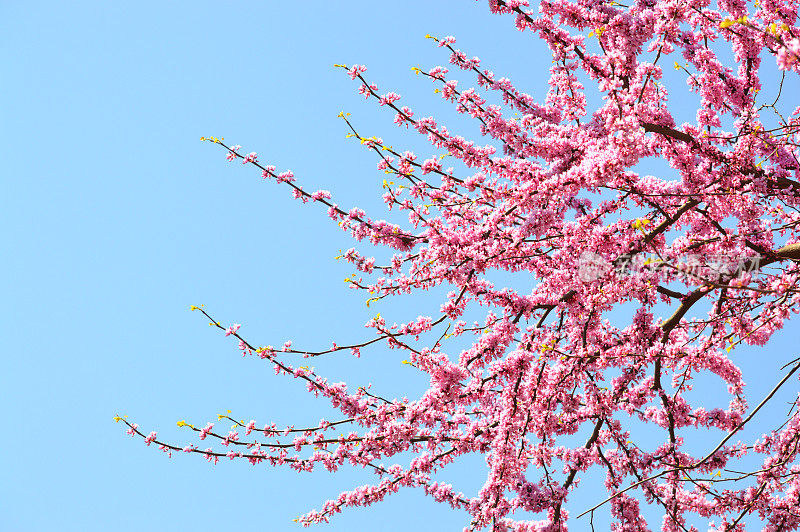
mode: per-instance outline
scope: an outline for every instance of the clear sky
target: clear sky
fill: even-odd
[[[380,198],[383,174],[376,171],[374,158],[350,139],[338,112],[345,109],[362,132],[428,154],[419,138],[393,127],[391,114],[356,94],[357,86],[333,63],[367,64],[369,77],[384,91],[394,90],[421,115],[454,116],[433,94],[432,85],[409,69],[447,63],[447,56],[423,35],[456,35],[458,46],[533,94],[543,96],[550,56],[532,36],[518,34],[511,18],[491,16],[484,2],[406,0],[394,3],[334,2],[135,2],[4,2],[0,9],[4,96],[0,109],[2,258],[2,370],[0,374],[0,530],[203,530],[222,527],[296,531],[293,518],[347,489],[373,480],[369,472],[303,474],[235,461],[212,466],[197,456],[167,457],[127,435],[111,418],[118,412],[175,443],[198,442],[174,425],[180,418],[200,426],[230,408],[234,417],[261,423],[314,423],[331,412],[293,380],[277,377],[259,360],[241,358],[235,346],[188,306],[203,304],[221,323],[243,323],[240,333],[258,346],[293,339],[296,346],[317,348],[367,337],[361,325],[377,311],[341,282],[352,270],[332,258],[353,244],[326,217],[323,209],[292,200],[287,188],[263,181],[255,170],[226,162],[222,149],[198,139],[212,134],[259,154],[261,160],[293,171],[307,190],[329,189],[339,205],[365,207],[374,218],[387,217]],[[376,507],[348,510],[324,530],[459,530],[468,517],[406,489]],[[313,362],[334,380],[373,385],[388,397],[417,396],[427,383],[401,362],[402,353],[377,349],[358,360],[346,355]],[[770,373],[755,374],[752,392],[757,399],[775,383],[775,369],[791,358],[789,334],[782,334],[774,346],[758,353]],[[436,299],[423,297],[386,309],[397,322],[437,311]],[[452,477],[470,497],[483,481],[480,458],[464,462]],[[464,134],[475,134],[474,124],[463,124]],[[467,87],[475,80],[457,73]]]

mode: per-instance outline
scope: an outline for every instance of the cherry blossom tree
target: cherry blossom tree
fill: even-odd
[[[203,139],[219,145],[231,161],[238,160],[285,187],[301,202],[324,205],[330,218],[355,239],[388,250],[384,261],[352,248],[341,256],[359,271],[347,283],[374,302],[442,287],[450,289],[437,314],[392,324],[379,314],[365,324],[375,333],[363,341],[316,351],[287,342],[282,347],[262,346],[239,332],[239,325],[221,325],[206,308],[192,307],[234,340],[244,354],[259,357],[279,374],[304,381],[310,393],[326,398],[341,417],[299,429],[220,416],[235,429],[177,423],[218,447],[165,442],[124,418],[128,433],[169,452],[194,453],[214,462],[230,459],[306,471],[358,466],[376,473],[376,483],[344,492],[298,519],[303,526],[327,521],[347,506],[371,505],[408,486],[464,513],[467,530],[589,530],[595,511],[611,512],[613,530],[695,530],[699,520],[720,531],[742,530],[753,518],[769,531],[800,529],[800,411],[796,392],[784,423],[755,438],[742,438],[762,408],[783,388],[796,387],[800,360],[789,353],[770,393],[752,405],[744,397],[745,377],[730,355],[739,344],[764,345],[800,307],[800,238],[800,108],[785,86],[800,73],[798,0],[717,1],[631,0],[544,0],[536,7],[523,0],[489,0],[489,8],[548,46],[553,59],[547,95],[530,95],[456,47],[454,37],[429,37],[449,58],[449,68],[413,69],[433,83],[437,94],[478,125],[486,146],[458,136],[434,118],[419,116],[394,92],[383,92],[362,65],[339,65],[357,85],[359,94],[390,112],[396,125],[430,142],[429,158],[389,146],[380,138],[363,136],[349,115],[340,114],[351,135],[373,154],[384,180],[386,207],[407,214],[408,223],[394,224],[336,205],[329,191],[306,192],[293,175],[215,137]],[[405,363],[430,376],[430,388],[414,400],[383,397],[379,390],[333,383],[304,364],[308,357],[361,355],[382,347],[404,352]],[[433,480],[436,474],[469,453],[486,457],[485,483],[476,494]],[[680,69],[698,104],[694,121],[677,125],[670,90],[662,81],[664,67]],[[691,391],[700,377],[722,381],[729,395],[723,408],[710,408]],[[604,476],[594,507],[572,507],[569,497],[580,481],[596,471]],[[533,285],[523,291],[491,283],[491,272],[523,274]],[[653,176],[640,170],[647,159],[668,163],[671,175]],[[642,506],[657,507],[664,520],[647,523]],[[457,71],[477,87],[464,89],[451,75]],[[594,92],[603,97],[596,109],[586,109]]]

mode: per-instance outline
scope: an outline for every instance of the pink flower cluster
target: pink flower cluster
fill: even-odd
[[[346,119],[360,145],[375,156],[387,207],[408,214],[407,224],[372,219],[362,208],[340,209],[328,191],[305,192],[291,172],[260,165],[255,154],[239,155],[239,146],[226,147],[228,159],[256,166],[303,202],[324,204],[331,219],[356,240],[392,249],[384,258],[367,256],[353,247],[340,255],[359,272],[344,280],[372,305],[386,298],[437,290],[444,295],[436,313],[394,320],[378,314],[366,323],[369,339],[314,351],[293,346],[256,348],[238,335],[238,323],[222,331],[237,336],[243,355],[257,355],[279,375],[296,379],[339,412],[339,418],[300,428],[239,422],[228,434],[215,434],[212,423],[195,430],[199,439],[220,440],[227,453],[164,444],[162,449],[197,453],[214,463],[223,457],[303,471],[357,467],[376,473],[376,482],[344,492],[299,519],[302,525],[326,522],[345,507],[372,505],[409,486],[463,513],[469,529],[536,531],[588,530],[596,512],[605,512],[616,531],[649,531],[646,507],[660,509],[662,531],[697,530],[714,519],[715,530],[744,530],[743,520],[761,520],[765,530],[800,530],[800,397],[793,397],[785,423],[752,442],[746,437],[765,401],[746,395],[745,377],[732,354],[744,345],[762,346],[800,310],[800,107],[789,115],[784,104],[790,84],[764,76],[763,60],[774,61],[795,86],[800,69],[800,35],[796,0],[701,2],[654,0],[615,2],[543,0],[535,10],[522,0],[488,0],[490,12],[511,16],[514,27],[543,42],[552,54],[548,92],[533,96],[456,46],[454,37],[435,39],[449,63],[475,87],[451,78],[448,68],[416,69],[456,111],[479,125],[480,143],[457,135],[433,117],[420,117],[392,91],[381,94],[360,64],[346,70],[360,94],[430,146],[424,155],[388,146],[379,138],[362,136],[353,120]],[[333,383],[299,360],[347,351],[357,356],[381,344],[405,371],[422,372],[430,386],[416,397],[393,399],[369,388]],[[483,455],[482,487],[466,494],[437,476],[463,455]],[[679,124],[674,102],[692,91],[698,104],[691,122]],[[788,366],[775,376],[775,388],[796,386],[800,361],[775,360]],[[591,489],[597,505],[576,506],[576,489],[603,476]],[[716,382],[726,392],[709,398],[692,391],[696,382]],[[657,176],[641,172],[641,161],[658,158],[668,170]],[[717,257],[736,257],[742,268],[716,269]],[[681,82],[677,84],[661,68],[674,62]],[[126,421],[128,433],[153,443],[155,432],[146,437]],[[586,93],[597,91],[602,97],[592,110]],[[637,263],[636,275],[627,274],[625,265]],[[684,267],[689,255],[697,267]]]

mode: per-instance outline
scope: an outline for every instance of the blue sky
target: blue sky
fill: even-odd
[[[203,303],[219,322],[244,324],[240,332],[255,343],[279,345],[288,338],[309,349],[367,337],[361,325],[376,312],[341,282],[352,270],[332,258],[352,244],[317,207],[292,200],[286,188],[262,180],[254,170],[226,162],[220,147],[198,141],[201,136],[220,136],[282,169],[292,169],[307,190],[329,189],[340,206],[361,206],[376,218],[387,217],[380,198],[382,177],[369,153],[345,138],[345,124],[335,116],[345,109],[364,133],[428,154],[420,140],[393,127],[391,114],[356,95],[357,85],[332,64],[367,64],[369,77],[384,91],[394,90],[420,114],[452,118],[471,136],[475,125],[461,122],[432,93],[433,86],[409,69],[447,63],[447,56],[423,35],[456,35],[459,47],[534,94],[544,94],[549,56],[534,38],[514,31],[512,18],[491,16],[484,2],[408,0],[385,7],[353,2],[306,2],[301,9],[287,2],[225,4],[215,2],[114,4],[97,2],[7,3],[0,8],[5,79],[1,119],[3,260],[2,312],[3,351],[0,471],[0,530],[202,530],[227,526],[296,531],[293,518],[344,490],[373,480],[363,471],[307,475],[237,462],[211,466],[196,457],[168,458],[127,435],[111,418],[119,412],[174,443],[197,442],[174,425],[181,418],[200,426],[230,408],[234,417],[266,423],[314,423],[331,411],[295,381],[275,377],[266,365],[240,357],[234,343],[211,328],[189,305]],[[407,489],[377,507],[347,511],[325,530],[459,529],[468,519]],[[346,355],[313,363],[332,379],[373,385],[387,396],[416,396],[427,382],[399,363],[403,354],[379,349],[357,361]],[[437,311],[438,301],[431,295],[387,307],[396,322]],[[480,459],[463,462],[452,475],[466,493],[481,486]],[[772,386],[774,370],[790,358],[783,350],[790,343],[784,333],[772,349],[778,356],[754,397]],[[458,74],[468,87],[475,82]]]

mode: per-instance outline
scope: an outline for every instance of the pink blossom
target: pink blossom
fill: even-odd
[[[209,422],[200,432],[198,436],[201,440],[205,439],[210,432],[212,431],[214,424]]]
[[[235,145],[228,148],[228,152],[226,156],[226,157],[228,161],[232,161],[236,159],[237,157],[237,151],[242,148],[241,147],[240,145]]]

